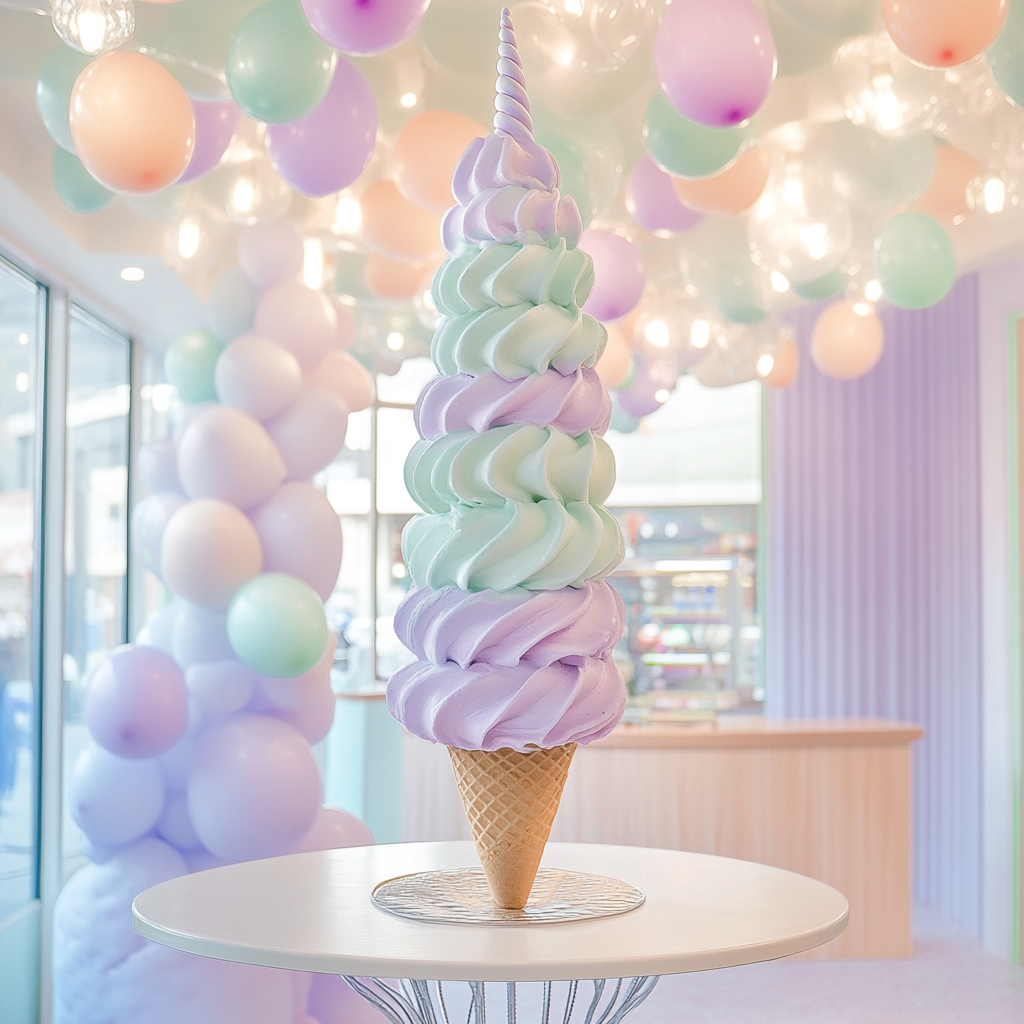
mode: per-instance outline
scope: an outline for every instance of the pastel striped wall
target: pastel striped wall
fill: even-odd
[[[812,367],[806,350],[817,309],[798,310],[793,317],[804,360],[795,386],[766,396],[765,510],[767,567],[766,672],[768,714],[776,716],[879,716],[922,723],[927,733],[915,752],[914,853],[915,895],[980,934],[982,926],[982,683],[980,433],[977,277],[964,277],[942,304],[923,312],[885,311],[886,349],[877,368],[858,382],[831,382]]]

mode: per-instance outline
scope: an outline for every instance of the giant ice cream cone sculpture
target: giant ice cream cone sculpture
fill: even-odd
[[[576,247],[583,226],[573,199],[560,195],[557,163],[534,139],[530,102],[508,10],[501,21],[494,133],[470,143],[455,172],[452,189],[457,203],[445,216],[441,234],[450,259],[438,271],[431,290],[442,319],[433,338],[432,357],[440,373],[422,392],[415,412],[420,436],[406,463],[406,486],[425,513],[407,524],[402,547],[414,586],[396,615],[396,630],[418,660],[398,671],[388,685],[388,707],[414,735],[447,745],[492,896],[500,907],[521,909],[527,901],[577,744],[601,738],[620,720],[626,690],[610,654],[624,627],[622,601],[603,579],[622,559],[622,539],[616,520],[601,506],[614,482],[614,462],[603,435],[611,412],[608,397],[593,368],[607,339],[601,324],[580,310],[594,283],[593,261]]]

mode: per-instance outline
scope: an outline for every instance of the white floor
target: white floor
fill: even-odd
[[[906,960],[786,960],[713,972],[663,978],[649,1000],[629,1018],[637,1024],[1024,1024],[1024,967],[1012,967],[982,950],[981,946],[925,908],[916,915],[915,956]]]

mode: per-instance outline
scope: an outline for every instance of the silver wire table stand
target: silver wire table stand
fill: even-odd
[[[536,1024],[618,1024],[650,995],[659,980],[659,976],[562,982],[446,982],[404,979],[394,980],[344,976],[347,983],[394,1024],[463,1024],[462,1011],[456,1017],[456,1005],[465,1012],[465,1024],[487,1024],[489,1009],[492,1022],[499,1021],[503,1012],[506,1024],[519,1024],[518,1007],[524,994],[541,995]],[[580,986],[592,986],[592,992],[580,992]],[[468,986],[468,1007],[465,1003],[466,994],[463,986]]]

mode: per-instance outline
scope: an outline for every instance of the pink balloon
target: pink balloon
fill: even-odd
[[[257,307],[254,328],[254,333],[276,342],[286,348],[294,355],[303,371],[307,373],[312,372],[334,346],[337,330],[337,315],[334,307],[327,297],[297,281],[285,281],[275,286],[263,296]]]
[[[124,758],[152,758],[170,749],[184,734],[187,723],[187,691],[181,670],[173,658],[157,648],[127,644],[115,649],[90,677],[84,700],[84,715],[87,726],[95,741],[111,753]]]
[[[298,192],[311,197],[322,197],[345,187],[355,181],[370,160],[375,144],[378,120],[376,100],[372,88],[363,74],[350,62],[339,57],[334,77],[323,100],[311,113],[296,122],[268,125],[265,142],[267,150],[278,172]]]
[[[304,255],[302,238],[291,221],[279,220],[268,223],[243,228],[238,238],[238,259],[242,270],[257,289],[265,290],[283,281],[295,278],[302,272]]]
[[[766,100],[777,71],[776,47],[766,18],[749,0],[677,0],[665,11],[656,33],[653,54],[655,72],[660,88],[675,109],[689,120],[708,127],[725,127],[740,124],[753,116]]]
[[[372,55],[394,47],[414,33],[421,21],[430,0],[302,0],[303,11],[313,30],[330,45],[345,53],[356,55]]]
[[[645,285],[646,273],[643,258],[636,246],[623,236],[604,230],[586,230],[580,237],[579,248],[593,259],[595,275],[594,287],[582,310],[600,320],[615,320],[629,312],[641,299]]]
[[[266,711],[298,711],[316,702],[322,691],[331,689],[330,673],[337,644],[337,635],[330,633],[324,652],[316,666],[300,676],[285,678],[259,676],[259,688],[265,700]]]
[[[263,426],[254,418],[238,410],[224,406],[212,405],[193,418],[183,433],[178,444],[178,468],[183,487],[191,498],[216,498],[242,508],[247,508],[265,499],[284,480],[286,469],[281,457]]]
[[[649,154],[643,153],[627,179],[625,199],[626,207],[639,227],[653,234],[663,236],[684,233],[693,229],[703,221],[704,215],[683,205],[673,189],[669,175],[658,167]]]
[[[195,144],[190,161],[176,185],[183,185],[195,180],[212,170],[220,163],[235,135],[241,115],[240,109],[231,101],[205,101],[191,98],[195,124]]]
[[[331,392],[338,397],[350,412],[356,412],[368,407],[373,401],[373,380],[366,368],[347,352],[336,350],[328,353],[319,365],[306,379],[309,386],[322,388]]]
[[[344,810],[326,806],[321,809],[313,826],[293,852],[310,852],[370,845],[374,844],[374,838],[368,826],[355,816]]]
[[[270,419],[295,399],[302,387],[302,371],[292,353],[277,343],[253,334],[244,334],[230,343],[221,353],[216,363],[215,378],[218,396],[224,404],[234,407],[260,420]]]
[[[232,861],[280,855],[292,849],[311,828],[319,812],[322,798],[319,772],[308,742],[293,728],[280,720],[263,715],[241,714],[209,729],[199,739],[187,787],[188,807],[193,826],[204,846],[214,855]]]
[[[267,429],[287,469],[287,477],[292,480],[303,480],[311,477],[331,463],[341,451],[346,434],[348,409],[335,394],[318,387],[308,387],[302,391],[292,404],[267,424]]]
[[[317,691],[313,700],[303,708],[293,711],[275,711],[274,716],[294,727],[311,744],[317,744],[326,737],[332,725],[336,704],[336,698],[332,690],[328,687]]]
[[[263,547],[263,571],[288,573],[306,581],[325,602],[336,585],[342,557],[342,534],[338,515],[322,492],[310,484],[302,481],[288,481],[249,514]]]

